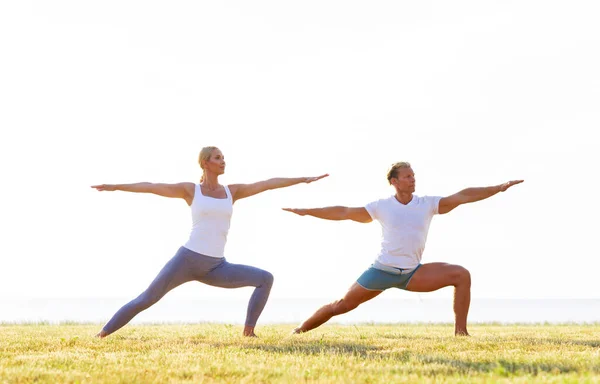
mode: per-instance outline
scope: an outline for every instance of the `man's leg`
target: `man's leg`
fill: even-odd
[[[416,292],[432,292],[444,287],[451,286],[455,286],[454,297],[455,329],[455,335],[468,335],[467,326],[467,319],[470,303],[470,295],[471,279],[469,271],[462,266],[443,263],[428,263],[421,266],[413,275],[406,289],[406,290]]]
[[[343,298],[332,303],[326,305],[317,310],[311,317],[302,323],[299,327],[294,330],[294,333],[302,333],[313,329],[323,324],[333,317],[350,311],[356,308],[361,304],[377,296],[384,291],[378,290],[369,290],[364,288],[355,282],[350,288]]]

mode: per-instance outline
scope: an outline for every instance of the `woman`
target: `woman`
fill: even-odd
[[[327,174],[316,177],[288,178],[275,178],[251,184],[234,184],[227,186],[219,184],[218,177],[224,173],[226,164],[222,153],[217,147],[205,147],[200,151],[199,162],[203,174],[199,184],[186,182],[174,184],[141,183],[127,184],[106,184],[91,186],[99,191],[122,191],[142,193],[152,193],[160,196],[184,199],[191,208],[193,224],[189,239],[163,268],[147,289],[139,296],[122,307],[96,336],[103,338],[120,329],[139,313],[159,301],[167,292],[184,283],[195,280],[213,286],[228,288],[236,288],[248,286],[256,287],[249,301],[243,335],[255,337],[254,329],[257,321],[267,301],[274,278],[271,273],[251,266],[232,264],[225,260],[224,253],[234,202],[240,199],[255,195],[268,190],[286,187],[301,183],[310,183],[328,176]]]

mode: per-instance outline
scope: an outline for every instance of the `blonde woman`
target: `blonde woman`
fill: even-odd
[[[252,337],[256,336],[254,330],[258,319],[268,299],[273,282],[273,275],[265,270],[250,266],[229,263],[223,255],[235,201],[266,191],[319,180],[327,176],[292,178],[275,178],[251,184],[239,184],[225,185],[219,184],[218,177],[225,172],[226,163],[222,152],[216,147],[204,147],[199,153],[199,164],[204,172],[199,184],[187,182],[172,184],[150,183],[146,182],[130,184],[105,184],[91,186],[99,191],[121,191],[141,193],[149,193],[171,198],[181,198],[190,206],[192,217],[192,229],[188,240],[163,268],[145,291],[118,310],[111,319],[96,336],[104,338],[124,326],[139,313],[159,301],[167,292],[184,283],[191,281],[198,281],[212,286],[231,288],[254,286],[255,289],[249,301],[243,335]]]

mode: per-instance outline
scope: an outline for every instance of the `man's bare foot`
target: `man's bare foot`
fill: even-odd
[[[103,338],[109,335],[103,330],[102,330],[97,334],[94,336],[101,339]]]
[[[470,334],[465,330],[463,331],[455,331],[455,336],[470,336]]]

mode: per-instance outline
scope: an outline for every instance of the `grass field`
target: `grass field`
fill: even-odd
[[[100,326],[69,324],[54,325],[34,324],[13,325],[4,323],[0,328],[0,383],[177,383],[181,382],[290,383],[308,382],[331,383],[465,382],[534,382],[571,383],[600,382],[600,325],[470,325],[471,337],[454,338],[452,325],[325,325],[309,333],[291,336],[292,325],[265,326],[256,329],[260,337],[255,339],[241,337],[241,326],[214,324],[127,326],[104,340],[93,338]]]

